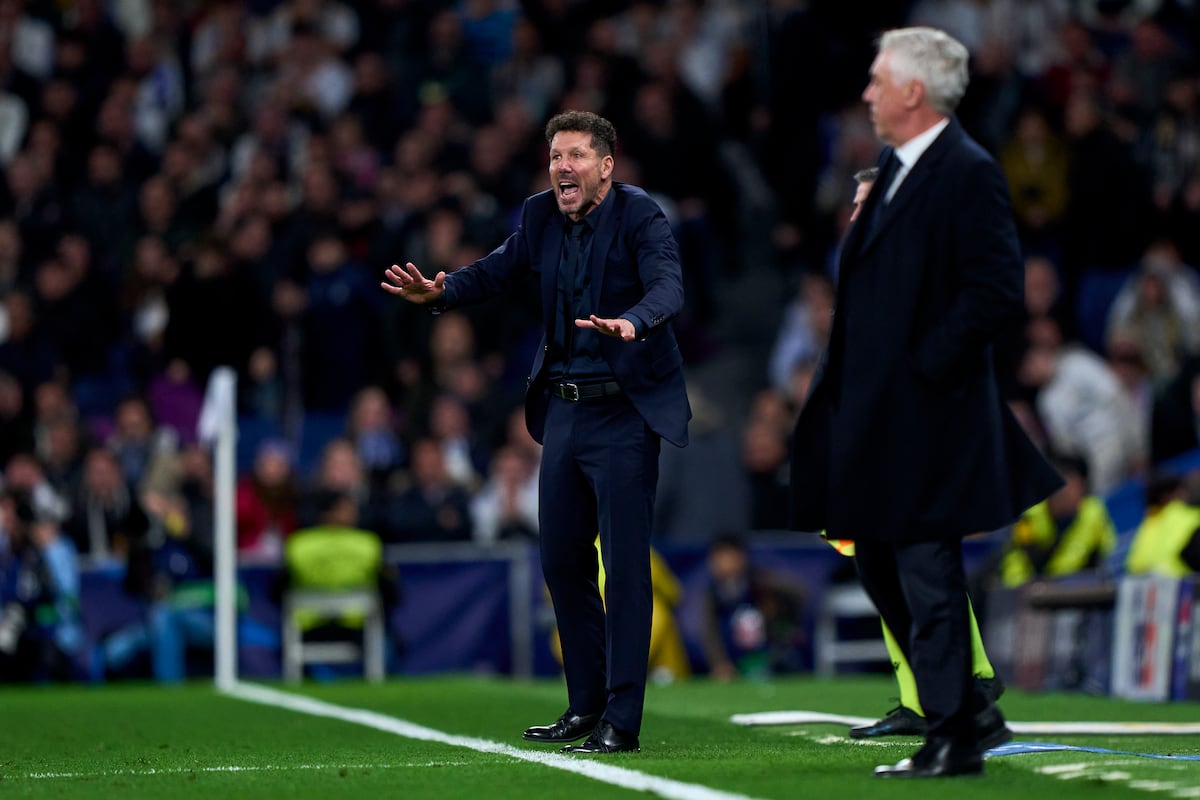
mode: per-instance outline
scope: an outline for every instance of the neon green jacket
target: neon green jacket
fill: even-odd
[[[1115,529],[1104,502],[1098,497],[1090,496],[1083,499],[1072,522],[1061,533],[1045,501],[1028,510],[1013,527],[1012,536],[1001,562],[1001,575],[1004,585],[1010,587],[1020,586],[1036,577],[1057,577],[1071,574],[1095,566],[1115,549],[1116,541]]]
[[[1193,570],[1180,556],[1200,525],[1200,508],[1191,506],[1180,500],[1172,500],[1155,513],[1148,514],[1136,531],[1126,562],[1126,570],[1130,575],[1154,574],[1177,578],[1192,574]]]
[[[377,588],[382,565],[382,543],[377,535],[365,530],[334,526],[316,526],[296,531],[286,540],[284,555],[291,589],[339,591]],[[302,630],[307,630],[323,622],[316,614],[299,609],[296,613],[296,621]],[[360,614],[338,621],[348,627],[359,627],[364,623]]]

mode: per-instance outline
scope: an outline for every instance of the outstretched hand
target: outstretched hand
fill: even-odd
[[[636,337],[636,330],[632,322],[625,318],[603,319],[591,314],[588,319],[575,319],[575,327],[593,329],[602,334],[618,338],[626,342],[633,341]]]
[[[379,285],[386,291],[414,303],[425,304],[437,300],[444,291],[445,272],[440,270],[433,279],[425,278],[412,262],[407,262],[403,268],[394,264],[385,272],[385,280]]]

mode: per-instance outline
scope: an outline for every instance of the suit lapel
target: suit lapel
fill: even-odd
[[[951,118],[950,123],[936,138],[912,167],[890,202],[879,208],[878,216],[866,232],[861,248],[862,252],[873,246],[881,234],[900,214],[903,210],[917,195],[921,186],[935,170],[938,163],[962,134],[961,128],[955,119]],[[868,201],[874,199],[876,203],[882,203],[895,173],[893,171],[886,183],[882,181],[873,188]],[[864,216],[869,209],[863,208]]]
[[[557,313],[556,290],[564,239],[562,215],[555,210],[546,221],[545,234],[543,240],[541,280],[543,311],[543,319],[548,339],[552,337]]]
[[[597,310],[601,289],[604,279],[608,253],[614,241],[621,212],[620,204],[622,197],[614,181],[604,203],[611,203],[611,207],[607,209],[602,208],[597,210],[601,215],[593,237],[588,265],[590,277],[588,308]]]

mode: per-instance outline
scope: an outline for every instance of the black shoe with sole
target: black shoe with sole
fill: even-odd
[[[637,736],[617,730],[607,720],[601,720],[585,741],[578,745],[568,745],[560,751],[564,753],[601,754],[627,752],[640,752],[640,745]]]
[[[595,728],[601,717],[599,712],[586,715],[579,715],[569,709],[553,723],[545,726],[533,726],[526,729],[523,734],[523,738],[530,741],[550,743],[557,743],[574,742],[590,734]]]
[[[927,728],[926,720],[914,711],[900,704],[878,721],[867,725],[851,728],[849,732],[850,737],[858,739],[905,735],[925,735]]]

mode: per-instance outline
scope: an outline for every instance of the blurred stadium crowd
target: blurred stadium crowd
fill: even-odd
[[[441,317],[387,298],[376,284],[388,264],[412,260],[428,275],[472,262],[505,238],[524,197],[545,187],[543,124],[557,110],[580,107],[605,114],[618,128],[617,179],[644,186],[663,204],[682,248],[688,305],[676,325],[694,383],[693,446],[664,454],[658,537],[711,542],[720,532],[786,528],[787,453],[791,426],[827,334],[837,248],[848,219],[854,171],[873,164],[879,149],[859,98],[879,31],[908,23],[941,26],[969,46],[973,75],[959,118],[1007,173],[1027,260],[1027,314],[998,349],[998,368],[1018,416],[1049,451],[1084,462],[1090,492],[1101,494],[1198,445],[1200,394],[1200,4],[1186,0],[924,0],[859,4],[828,0],[0,0],[0,451],[7,512],[7,585],[19,582],[13,556],[27,544],[48,593],[69,596],[81,563],[139,562],[129,590],[151,598],[166,591],[154,554],[175,540],[176,571],[204,573],[210,555],[212,463],[194,434],[206,379],[219,364],[237,370],[243,453],[237,499],[238,542],[245,555],[277,560],[291,531],[315,524],[330,491],[355,498],[358,524],[389,542],[535,540],[538,448],[524,430],[520,402],[541,312],[524,295]],[[766,341],[745,338],[767,320]]]

